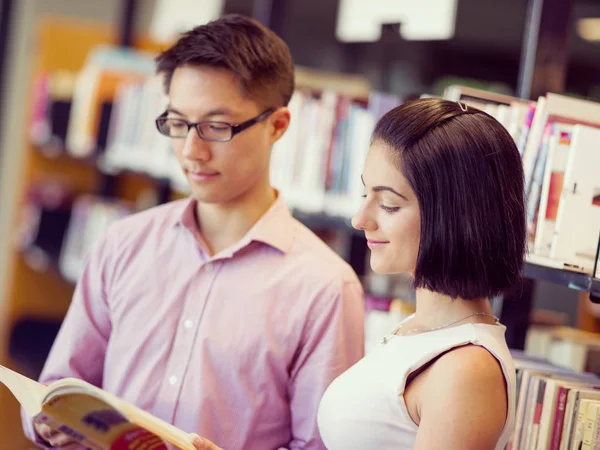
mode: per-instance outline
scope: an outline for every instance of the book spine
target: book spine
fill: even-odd
[[[600,450],[600,410],[599,410],[595,418],[594,429],[593,433],[592,446],[592,450]]]
[[[546,384],[545,380],[540,380],[540,382],[537,399],[535,406],[534,416],[532,425],[531,430],[529,446],[527,446],[531,449],[536,449],[540,431],[540,425],[542,412],[543,408],[545,388]]]
[[[573,408],[570,419],[569,417],[570,426],[568,430],[568,436],[565,436],[566,440],[564,449],[562,447],[561,450],[570,450],[571,443],[575,442],[575,436],[576,432],[577,422],[579,415],[580,395],[576,393],[573,403]]]
[[[576,419],[572,445],[571,449],[572,447],[577,449],[581,446],[583,439],[584,424],[586,416],[585,411],[580,404]]]
[[[562,433],[567,396],[568,392],[568,388],[563,387],[559,387],[557,406],[555,414],[555,418],[553,426],[550,450],[560,450],[560,445]]]

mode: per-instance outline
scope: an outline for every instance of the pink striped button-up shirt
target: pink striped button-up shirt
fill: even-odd
[[[113,225],[91,253],[67,315],[40,377],[43,383],[66,377],[82,378],[133,403],[185,431],[199,433],[227,450],[310,449],[324,449],[318,432],[316,416],[320,398],[331,381],[363,356],[363,295],[361,285],[351,268],[307,228],[294,219],[280,198],[273,205],[238,244],[210,258],[196,225],[194,199],[169,203],[132,216]],[[33,438],[32,422],[24,417],[26,433]]]

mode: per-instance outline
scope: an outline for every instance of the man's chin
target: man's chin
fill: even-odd
[[[191,185],[191,193],[193,197],[196,201],[200,203],[211,204],[224,204],[229,203],[236,197],[221,192],[217,192],[210,190],[204,189],[200,189]]]

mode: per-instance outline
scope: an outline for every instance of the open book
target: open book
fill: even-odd
[[[195,450],[187,433],[126,402],[111,394],[82,380],[68,378],[57,381],[45,386],[20,374],[0,365],[0,380],[13,394],[30,417],[70,436],[92,450],[136,450],[140,449],[169,450],[174,447],[184,450]]]

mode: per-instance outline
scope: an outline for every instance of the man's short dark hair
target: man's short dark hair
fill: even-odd
[[[228,14],[207,24],[196,27],[183,34],[175,44],[157,57],[157,72],[164,74],[166,91],[168,92],[175,69],[181,66],[207,66],[223,68],[233,73],[237,78],[243,93],[255,101],[269,107],[287,106],[294,90],[294,66],[289,49],[285,42],[272,31],[258,22],[246,16],[235,14]]]
[[[521,278],[526,244],[526,229],[523,168],[520,156],[513,139],[504,127],[489,115],[476,109],[442,99],[422,99],[408,102],[390,111],[377,123],[373,138],[387,146],[399,168],[415,193],[419,203],[421,220],[421,235],[414,282],[415,288],[424,288],[456,298],[470,299],[491,298],[512,288]]]

